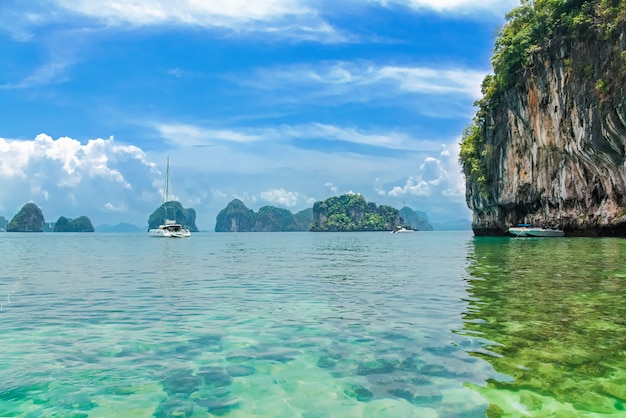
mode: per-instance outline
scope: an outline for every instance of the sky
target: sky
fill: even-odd
[[[490,61],[496,35],[507,12],[520,3],[516,0],[107,0],[0,0],[0,215],[10,220],[27,201],[39,205],[47,222],[87,215],[95,226],[125,222],[147,228],[148,216],[162,204],[166,161],[170,161],[169,198],[196,210],[196,225],[202,230],[213,230],[217,213],[236,197],[254,211],[267,204],[297,212],[331,196],[359,192],[370,202],[426,212],[432,223],[472,218],[465,201],[464,178],[457,159],[462,130],[472,121],[483,78],[492,71]]]

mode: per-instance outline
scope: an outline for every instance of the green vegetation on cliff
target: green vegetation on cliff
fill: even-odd
[[[159,227],[157,226],[164,224],[166,219],[174,220],[183,226],[188,228],[192,232],[198,232],[198,229],[195,223],[196,218],[196,214],[195,210],[191,208],[187,209],[183,207],[181,203],[177,201],[169,201],[164,203],[150,215],[148,221],[149,229],[154,229]]]
[[[362,195],[356,194],[347,194],[320,201],[314,203],[313,210],[313,222],[310,229],[312,231],[378,231],[391,230],[402,223],[398,210],[392,207],[384,205],[378,206],[374,203],[368,203]]]
[[[312,209],[308,209],[300,212],[294,215],[289,210],[270,206],[261,207],[257,213],[246,207],[244,203],[238,199],[234,199],[217,215],[215,230],[217,232],[272,232],[307,231],[312,221]]]
[[[94,228],[90,219],[85,216],[81,216],[75,219],[69,219],[63,216],[61,216],[57,221],[54,226],[54,232],[94,232]]]
[[[486,76],[482,85],[482,98],[475,103],[478,109],[472,123],[463,131],[459,158],[468,184],[476,184],[478,190],[485,198],[489,198],[492,181],[490,174],[493,157],[493,146],[487,143],[488,121],[492,112],[501,105],[507,93],[513,90],[523,88],[528,79],[533,78],[533,71],[546,59],[558,60],[555,50],[560,49],[566,54],[562,61],[567,76],[573,75],[590,80],[593,86],[593,94],[602,102],[613,101],[623,87],[626,79],[626,53],[620,45],[620,38],[626,31],[626,0],[522,0],[521,5],[506,15],[507,22],[498,34],[491,60],[494,74]],[[601,62],[591,54],[573,60],[570,55],[575,44],[584,44],[589,51],[600,43],[613,45],[611,55]]]
[[[26,203],[12,219],[6,227],[7,232],[43,232],[44,228],[44,218],[41,210],[35,203]]]

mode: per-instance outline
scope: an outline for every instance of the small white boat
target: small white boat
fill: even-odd
[[[549,228],[541,227],[536,227],[529,224],[519,224],[516,226],[508,229],[508,234],[514,237],[564,237],[564,231],[558,228],[558,226],[553,227]]]
[[[164,225],[159,225],[159,227],[154,229],[150,229],[149,233],[151,237],[160,237],[183,238],[190,237],[191,235],[190,230],[186,228],[172,220],[166,219]]]
[[[149,229],[149,236],[152,237],[181,238],[186,238],[191,236],[190,230],[173,220],[167,219],[167,205],[165,209],[166,218],[164,224],[160,225],[156,228]],[[168,203],[169,174],[169,157],[167,159],[164,194],[164,203]]]
[[[402,226],[398,226],[393,230],[392,229],[391,233],[411,233],[415,232],[415,230],[406,228],[407,227]]]

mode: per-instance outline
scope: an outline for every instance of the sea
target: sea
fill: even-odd
[[[379,232],[345,233],[194,233],[190,239],[151,238],[145,233],[0,233],[0,417],[347,417],[626,417],[626,240],[614,238],[530,238],[474,237],[471,231],[420,231],[406,234]]]

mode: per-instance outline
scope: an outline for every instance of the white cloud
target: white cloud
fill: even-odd
[[[442,145],[442,150],[437,158],[431,156],[424,158],[423,162],[419,165],[417,173],[408,177],[404,184],[400,186],[393,186],[386,194],[393,197],[410,196],[429,197],[435,195],[450,197],[457,201],[461,201],[465,194],[465,183],[457,157],[459,150],[458,142],[453,142],[455,143]],[[384,188],[380,185],[376,187],[381,195],[385,194]]]
[[[218,129],[188,124],[170,124],[158,123],[152,126],[165,139],[179,146],[209,146],[221,143],[248,143],[260,141],[284,142],[290,140],[310,140],[321,139],[331,141],[341,141],[396,150],[435,150],[439,148],[439,144],[416,138],[406,133],[391,131],[377,131],[315,123],[296,125],[283,125],[263,127],[232,129]]]
[[[382,65],[366,61],[347,62],[343,61],[326,62],[266,68],[259,68],[251,76],[241,77],[235,80],[243,85],[260,89],[287,93],[285,100],[291,100],[291,92],[298,91],[299,101],[323,101],[330,97],[339,102],[370,102],[401,95],[426,96],[446,96],[455,95],[474,100],[481,97],[481,84],[489,69],[458,68],[447,65],[429,67],[419,66],[398,66]]]
[[[268,202],[272,204],[276,204],[287,207],[292,207],[296,206],[299,202],[300,198],[300,194],[296,192],[289,192],[282,188],[278,189],[272,189],[260,193],[261,198]],[[308,200],[305,197],[303,200],[304,201]]]
[[[90,27],[94,26],[93,22],[101,23],[107,29],[130,29],[142,27],[169,27],[174,26],[209,29],[227,30],[232,34],[243,35],[256,32],[263,32],[271,37],[301,40],[312,40],[324,42],[342,42],[347,40],[321,17],[323,11],[317,9],[304,0],[212,0],[208,1],[194,0],[112,0],[104,2],[91,0],[51,0],[42,5],[34,2],[12,7],[7,14],[14,17],[11,21],[7,18],[1,20],[6,24],[4,30],[11,32],[15,40],[30,40],[34,36],[29,29],[52,23]]]
[[[260,134],[256,133],[247,133],[243,131],[237,131],[226,129],[217,129],[188,124],[165,124],[159,123],[153,126],[159,133],[163,137],[178,145],[193,146],[202,146],[213,145],[217,142],[238,142],[242,143],[258,141],[268,136],[268,132],[262,130]]]
[[[0,190],[0,200],[12,203],[11,207],[5,203],[7,210],[17,210],[24,202],[31,201],[44,205],[47,210],[45,216],[54,220],[57,215],[73,217],[84,213],[72,213],[82,208],[91,212],[125,212],[130,207],[129,200],[144,199],[149,194],[159,198],[152,186],[152,177],[156,175],[151,163],[147,161],[142,150],[134,146],[117,144],[112,137],[107,139],[92,139],[83,144],[78,140],[67,137],[53,138],[45,134],[39,134],[32,140],[16,140],[0,138],[0,180],[4,185]]]
[[[36,86],[49,84],[55,82],[61,82],[65,80],[65,71],[74,64],[74,60],[67,58],[54,58],[37,68],[27,76],[21,80],[15,83],[8,83],[0,85],[0,89],[22,89]]]
[[[484,13],[486,12],[492,15],[503,16],[506,12],[519,5],[519,0],[423,0],[370,0],[386,7],[392,5],[399,5],[411,8],[417,10],[428,9],[440,12],[450,12],[467,15],[467,14]]]
[[[128,211],[128,207],[124,204],[117,206],[109,202],[108,202],[104,204],[104,209],[107,211],[115,213],[122,213]]]
[[[333,193],[337,193],[338,189],[338,188],[331,183],[329,182],[328,182],[324,184],[324,186],[329,188],[329,190]]]

